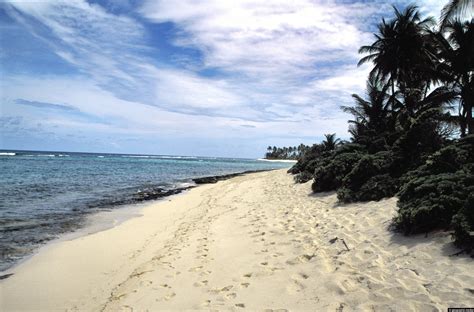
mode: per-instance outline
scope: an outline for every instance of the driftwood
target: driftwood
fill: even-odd
[[[333,244],[338,240],[342,241],[342,242],[347,250],[348,251],[350,251],[350,249],[346,243],[345,240],[337,237],[334,238],[328,241],[332,244]]]

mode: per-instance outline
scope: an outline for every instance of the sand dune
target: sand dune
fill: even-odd
[[[396,205],[396,198],[361,204],[339,205],[334,194],[312,195],[309,184],[297,185],[284,170],[251,174],[194,189],[185,194],[144,208],[142,217],[132,219],[112,229],[77,239],[51,245],[13,271],[16,274],[0,283],[0,310],[84,310],[107,311],[204,310],[315,311],[446,311],[447,307],[474,307],[474,261],[466,256],[448,257],[456,251],[450,243],[449,234],[444,232],[406,238],[388,230]]]

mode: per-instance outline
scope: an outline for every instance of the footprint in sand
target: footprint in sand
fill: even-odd
[[[154,286],[153,290],[158,293],[158,298],[155,299],[155,301],[168,301],[172,299],[172,298],[176,296],[176,293],[172,291],[172,287],[170,285],[166,284],[161,284],[159,288],[155,287]]]
[[[226,298],[230,299],[234,299],[238,296],[237,295],[236,293],[229,293],[231,294],[227,294],[226,297]]]
[[[225,292],[226,292],[232,289],[233,287],[233,285],[228,285],[230,286],[226,286],[220,289],[220,291]]]
[[[122,307],[121,305],[121,311],[133,311],[133,308],[127,305],[123,305]]]
[[[204,280],[202,281],[196,282],[192,285],[196,287],[201,287],[209,285],[208,284],[208,280]]]
[[[306,288],[300,281],[293,279],[291,283],[286,287],[287,291],[291,294],[299,293],[300,292]]]
[[[143,280],[145,281],[140,281],[139,285],[144,287],[149,286],[153,284],[153,281],[149,280]]]

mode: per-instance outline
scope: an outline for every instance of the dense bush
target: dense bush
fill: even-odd
[[[457,214],[453,216],[451,224],[453,228],[455,241],[457,245],[465,247],[469,250],[474,249],[474,236],[471,234],[474,230],[474,194],[470,194],[464,206],[459,210]]]
[[[338,191],[338,199],[344,202],[379,200],[385,197],[389,197],[395,195],[398,190],[399,183],[397,178],[393,178],[390,174],[392,165],[394,164],[394,156],[393,152],[385,151],[370,155],[364,155],[351,170],[343,180],[342,186]]]
[[[301,155],[296,164],[291,167],[288,171],[288,173],[297,174],[305,172],[309,175],[313,174],[315,166],[315,160],[316,162],[323,152],[322,146],[319,144],[315,144],[309,148]],[[308,180],[302,182],[310,181]]]
[[[440,149],[443,144],[443,139],[439,134],[437,130],[437,118],[439,118],[439,111],[434,108],[422,113],[416,118],[412,118],[404,117],[409,119],[409,121],[400,122],[404,125],[404,130],[399,132],[399,137],[395,142],[393,146],[393,151],[398,154],[403,161],[400,164],[399,170],[405,172],[415,168],[422,164],[424,158]],[[400,114],[400,120],[403,114]]]
[[[353,191],[348,194],[339,194],[346,190],[350,190],[347,188],[342,188],[338,192],[338,197],[341,200],[346,202],[379,200],[384,198],[393,196],[397,193],[399,186],[399,182],[397,178],[393,178],[388,174],[384,174],[380,175],[376,175],[368,179],[357,191]]]
[[[364,154],[360,152],[344,152],[342,153],[335,153],[321,161],[321,165],[316,168],[314,172],[314,181],[312,185],[312,190],[315,192],[330,191],[338,189],[342,184],[344,178],[352,169],[354,165],[362,158]]]
[[[379,26],[379,31],[372,45],[360,47],[359,52],[365,54],[358,64],[370,63],[374,65],[369,74],[365,96],[353,95],[354,105],[341,107],[345,112],[351,114],[350,127],[351,143],[336,146],[333,135],[326,136],[327,142],[301,158],[289,172],[296,174],[295,181],[306,182],[312,175],[314,179],[312,186],[314,192],[337,190],[339,200],[346,202],[376,200],[399,193],[398,214],[394,221],[398,228],[408,234],[424,232],[439,228],[448,228],[454,230],[455,243],[470,248],[474,248],[474,123],[471,114],[473,103],[473,63],[472,54],[474,25],[472,20],[452,20],[437,31],[431,19],[420,19],[420,13],[415,6],[409,6],[403,11],[395,10],[395,16],[388,22],[384,19]],[[452,143],[454,125],[458,126],[462,138]],[[453,115],[455,105],[459,105],[459,115]],[[457,1],[452,0],[443,10],[447,10]]]
[[[428,158],[425,164],[410,172],[402,179],[404,183],[400,190],[398,203],[399,211],[394,221],[398,228],[407,234],[425,232],[438,228],[447,228],[451,225],[455,232],[455,242],[461,244],[472,243],[472,238],[470,232],[474,229],[473,204],[472,194],[474,194],[474,135],[461,139],[457,142],[442,149]]]
[[[294,181],[297,183],[305,183],[313,179],[313,174],[307,171],[304,171],[299,173],[294,176]]]
[[[312,179],[315,172],[315,169],[326,165],[336,156],[341,154],[354,152],[358,152],[365,153],[365,147],[359,144],[348,143],[338,145],[336,149],[328,151],[324,149],[323,144],[315,144],[304,153],[300,159],[298,159],[297,163],[288,170],[288,173],[294,174],[296,176],[294,178],[297,183],[304,183]]]

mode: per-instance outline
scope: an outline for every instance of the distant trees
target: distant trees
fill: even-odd
[[[472,194],[474,182],[474,125],[472,113],[474,102],[474,23],[472,17],[472,1],[453,0],[443,9],[441,27],[437,30],[434,18],[422,18],[416,6],[408,6],[403,12],[394,7],[394,17],[389,20],[382,20],[373,43],[360,48],[359,52],[365,54],[358,63],[372,63],[373,67],[368,78],[365,96],[353,95],[354,105],[341,108],[354,117],[349,122],[350,142],[338,142],[333,135],[327,135],[324,142],[313,145],[288,172],[295,174],[295,182],[305,182],[313,179],[312,189],[316,192],[336,190],[340,201],[346,202],[375,200],[399,194],[399,211],[393,223],[401,230],[408,234],[429,231],[436,228],[448,227],[454,230],[455,243],[468,249],[474,248],[474,198]],[[463,21],[458,18],[464,15],[471,15],[471,20]],[[456,132],[451,130],[454,124],[461,139],[456,139]],[[454,110],[454,104],[458,104],[458,111]]]
[[[310,147],[303,144],[300,144],[297,148],[296,146],[284,147],[268,146],[267,149],[267,153],[265,154],[265,158],[268,159],[291,159],[296,160]]]

